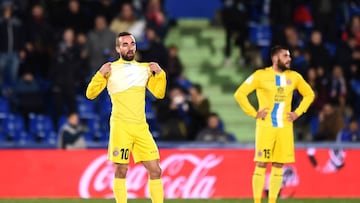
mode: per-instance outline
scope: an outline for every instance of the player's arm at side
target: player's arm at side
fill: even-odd
[[[256,89],[257,82],[256,77],[256,73],[254,73],[254,74],[248,77],[238,88],[234,94],[234,98],[245,113],[250,116],[256,118],[257,114],[257,112],[256,110],[250,102],[248,98],[248,95]]]
[[[93,77],[88,85],[86,92],[86,97],[91,100],[96,98],[104,89],[106,87],[108,75],[111,68],[110,69],[110,64],[112,63],[105,63],[100,69]]]
[[[159,70],[159,71],[152,73],[152,70],[147,84],[147,88],[153,95],[155,97],[159,99],[161,99],[165,97],[166,87],[167,82],[166,79],[166,74],[164,70],[160,69]]]
[[[315,96],[314,92],[310,86],[303,78],[300,74],[298,74],[298,78],[299,78],[297,85],[297,89],[302,96],[303,97],[302,100],[299,105],[295,110],[295,113],[299,116],[306,112],[309,107],[313,101],[315,97]]]

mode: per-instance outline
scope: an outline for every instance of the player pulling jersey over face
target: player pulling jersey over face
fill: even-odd
[[[146,88],[157,98],[162,98],[165,96],[166,84],[166,74],[157,63],[152,62],[148,63],[140,63],[134,60],[136,49],[135,39],[129,32],[120,33],[116,41],[116,49],[122,58],[112,63],[105,63],[94,76],[89,84],[85,95],[90,99],[96,98],[103,90],[106,86],[112,102],[112,110],[110,120],[110,134],[108,150],[108,154],[109,160],[115,163],[115,176],[113,188],[115,198],[118,203],[127,201],[126,181],[125,181],[130,155],[132,155],[136,163],[141,162],[147,170],[149,174],[149,185],[150,195],[154,203],[163,203],[163,188],[161,180],[161,169],[159,163],[159,154],[158,149],[146,123],[145,108],[145,96]]]
[[[289,50],[280,46],[274,46],[271,51],[272,66],[257,71],[251,75],[239,86],[234,95],[236,100],[244,112],[256,119],[255,150],[255,159],[256,165],[253,177],[253,194],[255,203],[260,203],[264,184],[266,167],[267,163],[271,162],[272,166],[270,178],[269,195],[269,203],[275,203],[282,183],[282,167],[284,163],[294,162],[294,147],[293,122],[308,109],[314,98],[314,94],[311,88],[302,77],[301,75],[294,71],[290,70],[290,65],[291,59]],[[292,98],[294,90],[298,90],[303,98],[300,104],[296,107],[295,111],[291,111]],[[259,106],[257,111],[249,101],[248,95],[255,90]]]

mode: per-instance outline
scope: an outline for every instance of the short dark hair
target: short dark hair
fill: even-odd
[[[280,45],[276,45],[272,47],[270,51],[270,56],[272,57],[277,54],[282,50],[289,50],[286,46]]]
[[[192,83],[192,87],[196,89],[197,92],[201,94],[202,92],[202,86],[199,84],[198,83],[194,83],[193,85]]]
[[[115,41],[117,48],[120,44],[119,43],[119,38],[125,36],[129,36],[133,35],[129,32],[120,32],[117,37]]]
[[[214,117],[218,119],[220,124],[221,119],[218,113],[214,112],[210,112],[209,115],[208,113],[206,118],[208,122],[210,118]]]
[[[118,38],[124,36],[126,36],[133,35],[129,32],[121,32],[118,34]]]

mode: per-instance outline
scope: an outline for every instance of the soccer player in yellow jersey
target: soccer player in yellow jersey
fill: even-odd
[[[112,105],[112,109],[110,121],[110,134],[108,150],[108,154],[109,160],[115,164],[115,176],[113,184],[113,192],[117,203],[127,203],[126,175],[128,168],[130,154],[132,154],[135,163],[141,162],[147,170],[149,175],[149,193],[153,203],[163,203],[164,196],[163,185],[161,179],[161,170],[159,160],[160,160],[157,146],[149,130],[145,115],[145,94],[146,88],[157,98],[164,98],[166,87],[166,74],[157,63],[153,62],[147,63],[140,63],[134,60],[136,49],[136,44],[134,36],[127,32],[121,32],[116,39],[116,50],[120,55],[120,59],[114,62],[103,64],[99,70],[93,77],[87,88],[86,94],[87,98],[92,99],[96,98],[103,90],[106,86],[111,99]]]
[[[301,75],[294,71],[290,70],[291,57],[288,49],[281,46],[274,46],[271,50],[271,54],[272,66],[262,69],[256,71],[251,75],[239,86],[234,95],[236,100],[245,113],[256,119],[255,152],[254,160],[256,164],[252,179],[252,183],[254,203],[260,203],[264,186],[267,163],[272,163],[269,184],[269,190],[268,203],[275,203],[282,185],[282,168],[284,163],[290,163],[295,161],[294,154],[293,122],[306,111],[314,99],[314,92]],[[300,104],[292,111],[291,103],[294,89],[298,91],[302,96]],[[258,110],[249,102],[248,95],[255,90],[258,102]]]

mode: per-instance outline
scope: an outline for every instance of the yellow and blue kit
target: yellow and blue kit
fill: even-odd
[[[258,70],[248,77],[235,92],[234,96],[236,100],[245,113],[255,118],[257,114],[257,110],[253,106],[248,99],[248,95],[252,92],[256,90],[256,94],[258,101],[258,109],[260,110],[268,107],[269,113],[264,120],[258,119],[257,121],[257,125],[271,127],[281,127],[292,126],[292,122],[287,121],[287,115],[291,110],[291,106],[294,90],[297,90],[303,97],[301,102],[295,110],[298,116],[302,115],[309,107],[314,99],[314,92],[308,84],[299,73],[291,70],[287,70],[282,73],[275,72],[272,67],[267,67],[267,68]]]
[[[299,116],[305,112],[311,104],[315,97],[312,89],[299,73],[291,70],[287,70],[281,73],[275,72],[272,67],[268,67],[256,71],[251,75],[239,86],[234,95],[236,100],[245,113],[252,117],[256,118],[257,111],[248,99],[248,95],[256,90],[259,110],[268,108],[268,113],[263,121],[261,118],[256,120],[255,149],[256,151],[254,161],[288,163],[294,161],[294,150],[293,123],[287,119],[287,114],[291,112],[291,107],[294,90],[297,90],[303,96],[301,101],[294,111]]]

